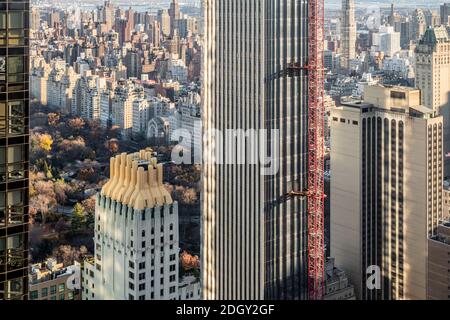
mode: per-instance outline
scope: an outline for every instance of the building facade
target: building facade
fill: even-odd
[[[349,69],[349,60],[356,58],[356,30],[355,9],[354,0],[342,0],[341,19],[341,52],[342,56],[341,67],[347,70]]]
[[[27,299],[28,293],[28,230],[29,210],[28,206],[29,164],[28,150],[29,146],[29,27],[29,0],[19,1],[6,0],[0,3],[0,143],[0,300]]]
[[[435,236],[430,238],[428,244],[429,255],[428,262],[428,300],[450,300],[450,259],[449,261],[450,253],[450,222],[443,222],[438,228]]]
[[[307,116],[306,76],[302,71],[278,77],[292,64],[305,65],[308,53],[307,24],[307,2],[284,2],[269,0],[238,2],[227,0],[209,0],[204,2],[205,37],[203,79],[203,129],[206,135],[203,141],[203,153],[202,250],[202,287],[204,299],[307,299],[307,256],[306,199],[296,198],[281,202],[276,201],[293,190],[305,190],[307,182]],[[230,155],[237,154],[238,144],[228,139],[226,152],[220,152],[220,137],[229,129],[266,131],[274,135],[265,142],[274,154],[270,172],[262,162],[248,159],[242,164]],[[253,146],[247,147],[246,152],[250,152]]]
[[[446,27],[436,27],[427,30],[415,50],[416,54],[416,85],[422,92],[422,104],[432,109],[439,114],[443,116],[444,124],[444,154],[450,153],[450,57],[450,39]],[[445,158],[445,174],[447,177],[450,173],[450,158]]]
[[[81,281],[80,266],[79,262],[65,268],[62,263],[57,263],[56,259],[49,259],[41,264],[35,264],[31,266],[31,272],[29,276],[29,300],[80,300],[81,296],[80,291],[80,279]]]
[[[443,128],[442,117],[436,116],[431,109],[420,105],[420,90],[403,87],[368,86],[364,94],[364,101],[352,101],[343,103],[331,112],[331,255],[336,258],[336,265],[346,271],[354,287],[358,299],[427,299],[427,237],[434,235],[442,217],[443,149]],[[374,272],[379,282],[371,283]]]
[[[176,300],[180,298],[179,289],[179,268],[178,203],[174,202],[163,184],[163,166],[157,163],[151,152],[145,150],[134,154],[122,154],[111,159],[111,172],[110,179],[97,196],[95,216],[95,256],[85,261],[82,284],[82,292],[83,300]],[[200,295],[198,281],[182,282],[183,291],[182,298],[198,299]]]

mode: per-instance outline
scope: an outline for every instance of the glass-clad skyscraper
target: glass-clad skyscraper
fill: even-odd
[[[29,57],[28,37],[29,31],[29,0],[0,0],[0,299],[27,299],[28,247],[28,182],[29,108]]]

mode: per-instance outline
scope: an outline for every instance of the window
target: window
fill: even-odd
[[[141,295],[139,298],[139,300],[143,301],[144,299],[145,301],[145,295]]]
[[[175,271],[176,267],[174,264],[170,266],[170,270],[171,272]]]
[[[19,29],[24,28],[24,12],[19,11],[15,12],[16,11],[10,11],[8,14],[8,28],[11,29]]]
[[[129,284],[129,288],[130,290],[134,290],[134,284],[130,282]]]
[[[19,145],[13,146],[8,147],[7,152],[7,175],[9,180],[13,180],[24,179],[25,175],[25,168],[24,164],[25,154],[25,149],[23,145]],[[4,181],[4,174],[5,168],[2,166],[0,166],[0,175]],[[1,156],[1,149],[0,151],[0,158]]]
[[[65,296],[63,293],[59,295],[59,300],[65,300]]]
[[[130,279],[134,279],[134,273],[130,271],[129,273],[129,277]]]
[[[65,288],[65,284],[63,283],[61,284],[59,284],[58,287],[58,292],[64,292]]]
[[[147,247],[146,246],[146,242],[144,241],[142,241],[141,246],[143,248]]]
[[[30,300],[34,300],[38,299],[38,291],[36,290],[32,291],[31,291],[29,295],[30,296]]]
[[[134,263],[131,261],[129,261],[129,266],[130,268],[134,268]]]
[[[47,297],[48,295],[48,288],[42,288],[41,292],[41,296],[43,297]]]
[[[52,295],[56,294],[56,285],[52,285],[50,288],[50,294]]]
[[[145,280],[145,273],[140,273],[139,276],[139,280]]]
[[[140,264],[139,262],[139,268],[140,270],[145,269],[145,262],[141,262]]]
[[[177,287],[173,286],[171,288],[170,286],[170,291],[171,295],[173,293],[175,293],[176,289],[176,288]]]
[[[129,300],[134,300],[134,296],[130,294],[129,295]]]
[[[175,275],[171,275],[169,278],[170,283],[171,282],[174,282],[175,280]]]
[[[144,291],[145,289],[145,283],[141,284],[139,284],[139,291]]]
[[[176,254],[172,254],[170,257],[170,261],[175,261],[176,259]]]

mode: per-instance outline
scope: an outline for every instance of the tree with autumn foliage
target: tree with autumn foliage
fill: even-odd
[[[183,251],[180,256],[180,260],[183,268],[185,271],[199,270],[200,266],[200,261],[198,256],[194,256],[190,254],[186,251]]]

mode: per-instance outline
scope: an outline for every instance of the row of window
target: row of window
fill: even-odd
[[[173,286],[169,288],[169,293],[172,294],[176,292],[176,286]],[[140,295],[139,298],[139,300],[146,300],[146,299],[145,295]],[[164,289],[161,289],[160,292],[160,296],[163,297],[164,295]],[[152,291],[150,294],[150,299],[153,300],[154,298],[154,294]],[[129,294],[129,300],[134,300],[134,296],[131,294]]]
[[[350,123],[357,126],[359,123],[358,121],[354,120],[350,121],[352,120],[347,120],[343,118],[340,118],[340,119],[336,117],[333,117],[333,121],[336,122],[340,121],[342,123],[346,123],[350,124]]]
[[[66,288],[64,283],[62,283],[57,286],[58,285],[53,285],[49,287],[42,288],[40,291],[40,298],[46,298],[50,295],[51,295],[50,300],[56,300],[56,294],[60,292],[60,297],[63,296],[61,297],[63,298],[59,300],[64,300],[65,296],[64,293]],[[34,291],[30,291],[29,296],[30,300],[37,300],[39,297],[39,291],[37,290],[32,290]],[[69,292],[68,295],[69,299],[73,299],[73,292]]]

